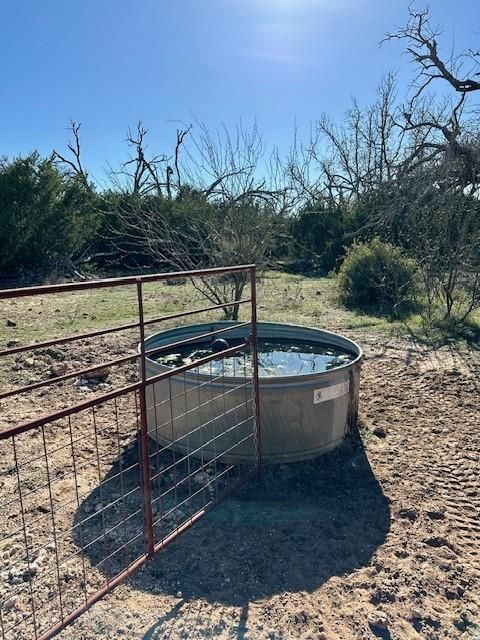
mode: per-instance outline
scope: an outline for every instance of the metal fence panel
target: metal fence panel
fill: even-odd
[[[115,389],[103,389],[100,382],[91,398],[77,402],[71,397],[65,384],[111,367],[131,366],[132,356],[123,356],[102,363],[93,358],[89,365],[70,369],[58,367],[46,377],[17,387],[8,385],[0,390],[0,405],[3,415],[0,439],[0,636],[2,640],[49,639],[131,574],[196,521],[212,507],[258,471],[260,460],[256,318],[255,268],[251,265],[177,274],[167,274],[0,291],[0,299],[42,296],[122,286],[135,288],[137,318],[135,322],[25,345],[13,344],[0,351],[0,357],[10,358],[138,329],[139,352],[134,358],[139,377]],[[250,357],[254,368],[243,367],[243,380],[236,385],[243,395],[241,403],[226,382],[225,370],[211,377],[214,389],[200,380],[194,387],[185,383],[186,373],[198,365],[198,361],[156,376],[147,376],[145,338],[146,327],[219,309],[227,305],[211,305],[153,318],[144,318],[144,284],[180,277],[214,277],[245,270],[250,276],[250,297],[242,302],[250,311],[249,336],[245,343],[202,359],[205,364],[238,353]],[[64,408],[42,414],[35,406],[35,397],[48,393],[63,393]],[[228,461],[232,450],[249,446],[256,454],[256,464],[238,466]],[[15,417],[15,410],[25,398],[33,400],[28,419]],[[4,408],[9,401],[14,413]]]

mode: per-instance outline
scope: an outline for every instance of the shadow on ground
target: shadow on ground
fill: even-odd
[[[198,598],[240,606],[252,600],[285,591],[313,591],[332,576],[349,572],[368,563],[373,553],[383,542],[389,529],[389,504],[371,470],[359,437],[355,436],[347,441],[341,448],[310,462],[266,467],[260,478],[250,482],[235,495],[217,507],[204,519],[156,558],[138,582],[134,576],[133,584],[141,588],[148,582],[161,581],[163,588],[170,593],[181,591],[185,598]]]
[[[360,438],[357,432],[339,448],[313,461],[265,467],[260,478],[251,481],[234,495],[218,506],[159,554],[143,569],[130,577],[130,585],[134,588],[158,594],[182,594],[184,601],[199,599],[212,603],[247,607],[251,601],[282,592],[314,591],[332,576],[345,574],[367,564],[375,551],[384,541],[389,529],[390,515],[389,504],[372,472]],[[100,488],[91,493],[77,512],[77,522],[88,520],[77,531],[77,544],[83,547],[92,564],[110,556],[100,567],[106,575],[114,575],[141,550],[141,537],[120,552],[114,553],[122,544],[121,527],[89,545],[87,538],[95,540],[102,528],[109,525],[105,518],[109,512],[97,513],[99,500],[104,504],[117,499],[120,492],[118,481],[109,482],[108,477],[115,478],[121,466],[125,470],[136,462],[136,447],[131,447],[115,464]],[[130,518],[123,528],[126,541],[142,530],[142,517],[140,513]],[[124,511],[111,507],[118,522],[135,510],[135,502],[124,504]],[[133,467],[131,480],[126,472],[123,476],[124,492],[137,484],[138,469]],[[145,639],[156,637],[159,622],[145,635]],[[134,491],[135,500],[140,501],[140,491]]]

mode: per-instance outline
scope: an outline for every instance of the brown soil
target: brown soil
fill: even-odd
[[[366,348],[366,359],[362,372],[360,429],[341,448],[312,462],[266,468],[260,478],[244,486],[236,495],[214,509],[137,573],[60,634],[63,639],[134,638],[146,640],[211,638],[345,640],[370,638],[415,639],[480,638],[480,441],[479,398],[480,354],[474,350],[441,349],[435,352],[416,347],[411,341],[392,340],[382,345],[380,336],[357,333],[352,336]],[[95,532],[98,474],[104,479],[121,463],[135,467],[137,456],[132,426],[135,407],[131,398],[118,403],[119,429],[111,427],[114,408],[108,407],[96,415],[102,465],[92,464],[92,416],[74,421],[75,437],[86,439],[75,444],[76,459],[82,468],[78,475],[79,501],[56,515],[60,530],[89,514]],[[54,503],[73,487],[68,423],[63,422],[61,428],[45,428]],[[71,381],[50,394],[35,393],[34,403],[2,403],[3,427],[73,401],[78,402],[94,393],[79,389]],[[107,360],[124,353],[132,340],[116,338],[115,344],[103,339],[93,356],[86,344],[81,351],[68,353],[67,362],[86,366],[103,354]],[[30,463],[35,446],[42,452],[41,434],[36,441],[21,435],[18,444],[22,470],[33,491],[45,466]],[[3,446],[0,461],[0,496],[2,503],[15,486],[11,451]],[[96,561],[97,547],[93,543],[84,557],[91,587],[114,574],[121,561],[104,564],[96,573],[87,568]],[[6,384],[28,380],[33,367],[48,368],[50,355],[41,364],[12,359],[12,377]],[[32,504],[23,505],[31,518],[45,516],[49,527],[49,495],[38,491]],[[20,598],[8,605],[8,623],[20,620],[26,604]],[[113,387],[136,377],[134,366],[110,375]],[[52,578],[71,585],[80,580],[77,566],[68,566],[63,574]],[[31,530],[31,547],[39,546],[49,530],[42,522]],[[4,594],[25,577],[1,573],[0,588]],[[1,509],[9,531],[19,524],[14,505]],[[61,554],[75,553],[78,536],[62,540]],[[54,565],[51,546],[32,561]],[[16,555],[11,549],[1,548],[3,559]],[[44,583],[46,597],[55,586]],[[41,615],[53,615],[48,606]],[[133,518],[131,528],[142,526]]]

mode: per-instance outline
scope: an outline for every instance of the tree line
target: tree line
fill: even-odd
[[[0,274],[17,277],[22,273],[59,273],[84,275],[95,268],[105,270],[176,270],[254,262],[263,267],[281,260],[297,270],[325,273],[339,269],[346,254],[358,245],[381,240],[415,263],[415,279],[429,313],[440,308],[445,317],[465,321],[480,305],[480,133],[477,97],[480,93],[480,52],[474,49],[444,56],[439,29],[433,28],[429,12],[410,8],[407,24],[385,38],[382,47],[392,40],[401,40],[412,61],[413,79],[407,95],[400,95],[394,74],[387,74],[380,82],[374,103],[364,108],[355,99],[339,124],[323,114],[312,125],[308,140],[295,133],[289,153],[281,155],[277,149],[269,149],[256,125],[210,131],[201,121],[179,127],[171,153],[151,152],[148,130],[141,122],[127,132],[127,157],[117,169],[109,171],[107,188],[98,188],[83,163],[80,124],[72,122],[67,150],[42,159],[37,153],[0,162]],[[218,283],[198,282],[203,293],[217,304],[240,296],[245,283],[239,275]]]

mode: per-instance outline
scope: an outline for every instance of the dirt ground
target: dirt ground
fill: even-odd
[[[149,563],[59,635],[61,639],[126,638],[149,640],[211,638],[257,640],[346,640],[376,638],[403,640],[480,639],[480,411],[479,406],[480,350],[449,346],[433,352],[411,341],[357,329],[344,332],[364,346],[366,355],[362,373],[359,429],[339,449],[310,462],[270,467],[206,516]],[[74,445],[80,478],[76,502],[59,517],[58,525],[90,513],[95,527],[98,476],[108,476],[119,457],[133,469],[137,455],[132,434],[132,404],[118,404],[119,428],[111,428],[112,408],[96,415],[102,461],[100,466],[91,463],[91,421],[74,423],[75,438],[85,438]],[[44,517],[50,527],[48,500],[56,500],[71,488],[68,423],[60,429],[45,429],[49,474],[54,478],[53,497],[38,493],[25,508],[35,519]],[[65,403],[66,397],[79,401],[94,393],[71,382],[57,388],[55,395],[36,392],[34,405],[1,401],[3,427]],[[110,342],[102,340],[94,355],[90,349],[68,355],[68,364],[86,365],[103,355],[108,360],[135,345],[129,336]],[[28,380],[32,369],[51,366],[57,356],[46,354],[36,363],[12,358],[12,374],[2,387]],[[15,487],[11,453],[5,446],[0,457],[0,496],[3,500]],[[0,598],[25,579],[25,574],[0,573]],[[7,603],[3,625],[20,620],[25,603],[19,598]],[[26,450],[24,473],[30,478],[32,491],[43,468],[30,464],[32,449]],[[135,379],[135,367],[129,366],[105,383],[113,387]],[[115,563],[89,573],[90,586],[114,574]],[[1,507],[7,532],[19,524],[12,507]],[[49,529],[41,523],[32,529],[32,546],[39,545]],[[62,555],[75,554],[75,535],[58,544]],[[54,566],[51,546],[31,561]],[[79,579],[76,567],[55,578],[66,583]],[[81,562],[95,563],[94,544]],[[0,547],[4,563],[16,552]],[[7,640],[25,637],[13,630]],[[43,587],[47,596],[53,586],[46,583]],[[139,520],[132,519],[132,527],[140,527]],[[22,464],[22,437],[18,453]]]

